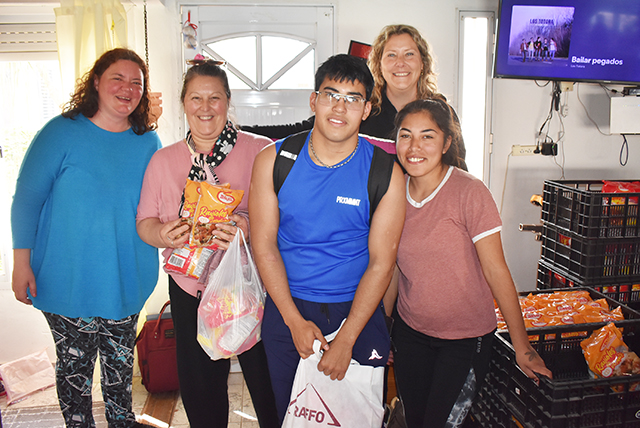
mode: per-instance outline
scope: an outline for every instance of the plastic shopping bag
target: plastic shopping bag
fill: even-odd
[[[321,357],[320,348],[320,342],[316,340],[313,345],[315,353],[306,359],[301,359],[296,372],[289,404],[282,428],[332,427],[359,428],[378,428],[382,426],[384,413],[383,396],[384,367],[376,367],[359,365],[353,358],[343,380],[332,380],[317,368]],[[325,337],[330,342],[335,337],[337,331]]]
[[[33,393],[47,388],[55,384],[55,374],[53,366],[48,357],[45,349],[41,351],[31,354],[14,361],[0,365],[0,375],[3,381],[6,391],[8,404],[13,404],[25,398]]]
[[[261,323],[263,317],[265,294],[256,268],[245,240],[242,230],[238,228],[238,232],[221,260],[219,265],[210,278],[198,308],[198,332],[197,339],[201,346],[213,360],[233,357],[251,348],[260,341]]]

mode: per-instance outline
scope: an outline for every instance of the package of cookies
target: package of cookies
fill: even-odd
[[[623,340],[622,332],[614,323],[610,323],[600,329],[593,332],[591,336],[581,342],[581,347],[589,368],[595,377],[610,378],[610,377],[640,374],[640,359],[635,352],[630,351],[628,347]],[[638,383],[632,385],[632,390],[638,390]]]
[[[212,185],[203,181],[200,185],[200,195],[193,222],[193,226],[189,242],[189,247],[206,247],[213,244],[214,233],[216,230],[216,224],[229,222],[229,216],[240,203],[244,194],[244,190],[234,190],[224,186],[216,185]]]

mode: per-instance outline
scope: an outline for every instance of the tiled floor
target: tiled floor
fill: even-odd
[[[7,406],[6,396],[0,397],[0,408],[2,415],[2,428],[64,428],[64,423],[57,403],[56,388],[52,387],[46,390],[38,392],[18,403]],[[259,428],[257,421],[250,420],[234,412],[241,412],[253,417],[255,414],[251,400],[241,372],[231,372],[229,379],[229,391],[230,411],[228,428]],[[141,416],[148,394],[141,382],[139,377],[135,377],[133,385],[133,409],[137,417]],[[94,416],[96,420],[97,428],[106,428],[107,426],[104,416],[104,404],[101,400],[101,394],[99,385],[94,385],[93,395],[94,401]],[[189,424],[181,401],[179,399],[170,426],[174,428],[188,428]]]

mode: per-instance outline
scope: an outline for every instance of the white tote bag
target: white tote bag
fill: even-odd
[[[353,428],[381,428],[384,413],[383,398],[384,367],[361,366],[353,358],[343,380],[332,380],[317,368],[321,357],[320,348],[320,342],[316,340],[314,344],[314,353],[306,359],[300,359],[293,385],[290,401],[282,428],[308,428],[336,427]],[[329,342],[333,339],[339,330],[325,337]]]

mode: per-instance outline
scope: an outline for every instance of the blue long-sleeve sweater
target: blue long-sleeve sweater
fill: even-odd
[[[87,317],[96,316],[112,319],[120,319],[139,311],[157,283],[158,271],[158,256],[157,249],[143,242],[136,233],[135,218],[143,176],[150,158],[160,146],[160,141],[155,131],[139,136],[131,130],[115,133],[101,129],[81,114],[73,119],[58,116],[45,125],[35,137],[25,156],[19,175],[11,211],[13,247],[17,249],[31,249],[31,265],[36,279],[37,297],[31,297],[35,307],[44,311],[71,317]]]

